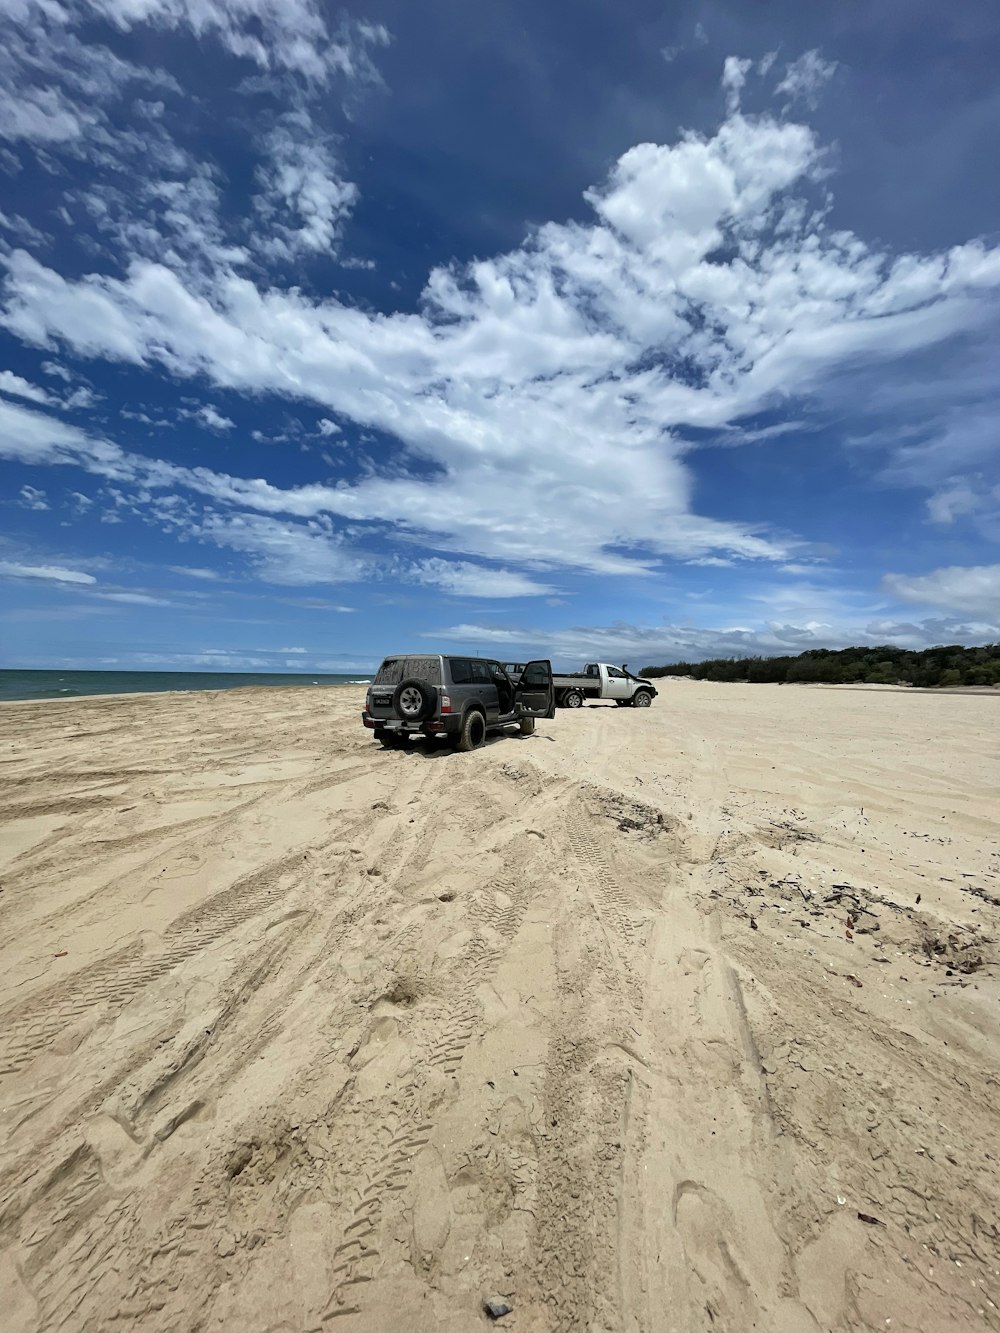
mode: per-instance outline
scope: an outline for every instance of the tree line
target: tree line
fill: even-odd
[[[891,646],[855,647],[838,650],[811,649],[793,656],[730,658],[643,667],[641,675],[648,677],[682,676],[711,681],[741,681],[757,683],[889,684],[927,688],[969,686],[1000,686],[1000,644],[988,644],[980,647],[942,646],[916,651]]]

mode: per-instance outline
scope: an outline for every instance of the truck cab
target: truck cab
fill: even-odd
[[[649,680],[633,676],[626,668],[604,663],[592,662],[584,665],[580,672],[553,676],[557,707],[579,708],[589,700],[612,700],[619,706],[649,707],[658,692]]]
[[[602,685],[600,698],[631,700],[633,691],[630,677],[619,667],[608,664],[588,663],[584,668],[584,674],[589,680]]]

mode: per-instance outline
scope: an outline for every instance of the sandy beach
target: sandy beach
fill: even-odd
[[[667,681],[650,711],[588,706],[467,754],[383,751],[359,725],[364,689],[282,689],[8,704],[0,712],[0,1304],[3,1330],[461,1330],[487,1326],[486,1300],[511,1307],[496,1325],[508,1331],[799,1333],[1000,1329],[1000,700],[975,696]]]

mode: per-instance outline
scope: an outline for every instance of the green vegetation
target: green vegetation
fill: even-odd
[[[858,683],[907,685],[924,688],[967,686],[1000,686],[1000,643],[971,648],[955,645],[913,651],[891,646],[857,647],[840,650],[809,650],[795,656],[718,659],[693,663],[681,662],[660,666],[645,666],[640,674],[647,677],[689,676],[699,680],[793,683],[852,684]]]

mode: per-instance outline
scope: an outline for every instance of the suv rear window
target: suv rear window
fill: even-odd
[[[435,686],[440,685],[440,659],[436,656],[401,656],[384,659],[375,678],[373,684],[377,686],[396,686],[405,679],[414,678]]]

